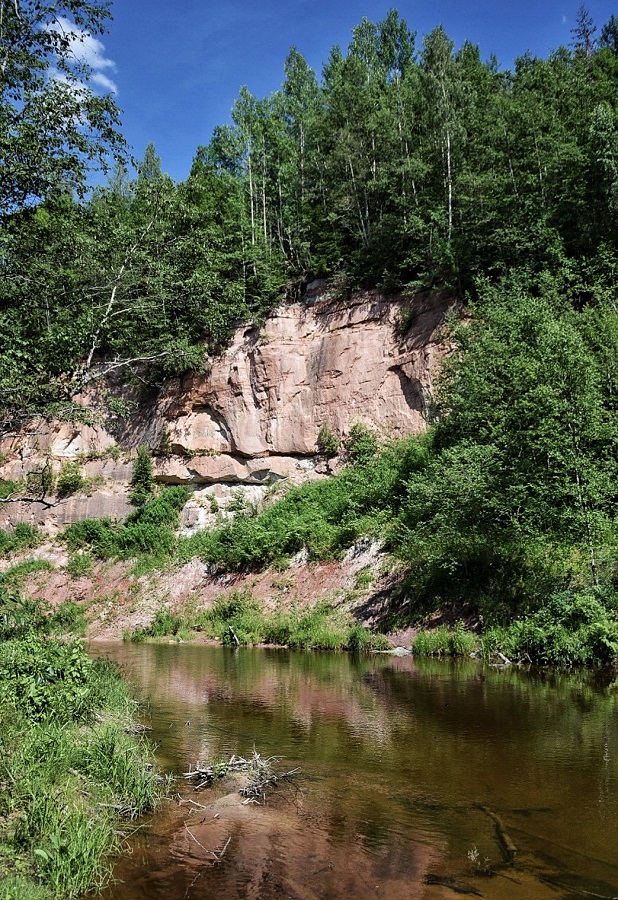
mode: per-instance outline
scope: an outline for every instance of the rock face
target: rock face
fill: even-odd
[[[194,375],[185,380],[182,391],[167,395],[168,438],[174,451],[208,450],[251,458],[270,455],[307,456],[315,453],[318,431],[325,424],[336,434],[345,435],[355,418],[388,433],[410,434],[424,428],[423,412],[426,395],[431,389],[432,372],[439,350],[432,337],[446,310],[431,297],[417,303],[415,325],[403,340],[396,334],[395,323],[402,314],[402,304],[369,295],[340,307],[325,302],[309,308],[300,304],[285,307],[269,320],[263,330],[250,329],[241,334],[227,352],[213,362],[209,378]]]
[[[444,349],[439,332],[447,312],[456,305],[454,299],[428,292],[409,298],[387,298],[375,292],[360,294],[343,303],[322,295],[315,300],[309,290],[306,301],[284,306],[268,318],[263,328],[239,329],[228,351],[211,360],[209,373],[170,379],[156,395],[141,395],[136,387],[109,383],[77,400],[94,414],[89,425],[34,421],[19,434],[7,436],[0,444],[0,478],[19,481],[51,459],[56,472],[67,459],[79,460],[89,484],[90,496],[77,495],[46,508],[41,504],[0,504],[0,526],[30,519],[58,526],[82,517],[97,515],[124,517],[129,509],[126,496],[131,470],[131,454],[140,443],[148,443],[156,453],[155,470],[159,482],[190,484],[206,495],[201,503],[196,493],[194,507],[213,506],[212,496],[224,505],[233,485],[267,485],[284,478],[298,481],[325,473],[326,464],[318,455],[317,438],[323,425],[343,439],[355,422],[364,423],[383,435],[404,436],[425,429],[424,411]],[[123,425],[110,413],[110,396],[132,411]],[[187,527],[201,527],[205,517],[194,512],[185,517]]]

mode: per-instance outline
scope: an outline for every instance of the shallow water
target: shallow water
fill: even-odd
[[[94,645],[91,652],[118,660],[140,696],[150,701],[146,722],[152,726],[160,767],[175,773],[232,753],[283,757],[275,766],[278,772],[300,766],[303,773],[292,783],[281,783],[263,806],[242,805],[229,785],[195,794],[184,781],[175,785],[183,802],[171,802],[131,839],[132,855],[116,865],[117,884],[105,893],[106,900],[181,900],[195,898],[452,898],[463,892],[498,900],[618,896],[618,684],[615,673],[529,673],[472,663],[243,649],[233,650],[209,645]]]

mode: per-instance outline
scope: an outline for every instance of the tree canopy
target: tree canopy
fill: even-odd
[[[106,3],[81,0],[60,0],[51,4],[39,0],[0,0],[0,205],[0,217],[47,199],[54,193],[70,190],[83,191],[88,170],[94,162],[104,160],[108,152],[122,149],[123,141],[118,128],[118,110],[110,94],[99,95],[92,87],[92,70],[87,61],[84,45],[92,42],[101,33],[110,14]]]

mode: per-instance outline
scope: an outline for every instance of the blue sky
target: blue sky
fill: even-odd
[[[122,111],[123,131],[138,159],[149,141],[154,142],[165,170],[177,181],[186,178],[197,146],[208,142],[215,126],[228,121],[231,107],[242,85],[261,98],[279,88],[283,79],[283,64],[290,47],[295,45],[319,75],[331,47],[338,42],[345,50],[351,37],[351,29],[365,17],[379,22],[393,5],[417,36],[417,44],[435,25],[442,24],[457,47],[467,38],[480,45],[484,60],[494,52],[503,68],[509,68],[515,58],[528,50],[540,57],[570,40],[580,0],[404,0],[400,3],[366,0],[362,3],[347,0],[185,0],[177,4],[164,0],[116,0],[112,4],[113,19],[101,45],[93,46],[92,58],[101,83],[106,79],[116,87],[116,100]],[[604,0],[590,0],[586,4],[599,29],[613,13],[618,14],[618,5]]]

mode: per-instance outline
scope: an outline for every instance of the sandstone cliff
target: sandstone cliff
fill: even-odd
[[[242,487],[251,502],[259,500],[268,486],[281,479],[297,481],[326,474],[328,466],[318,453],[317,438],[322,425],[343,439],[354,422],[366,423],[383,435],[404,436],[425,429],[424,408],[433,391],[436,372],[444,351],[440,327],[455,300],[429,292],[409,298],[386,298],[375,292],[359,294],[344,304],[312,289],[303,302],[283,306],[261,327],[240,328],[227,352],[210,360],[208,373],[171,379],[154,393],[137,380],[109,381],[76,400],[87,412],[87,424],[35,419],[18,434],[7,435],[0,443],[0,478],[20,482],[48,464],[57,473],[68,460],[77,461],[86,480],[85,491],[63,499],[46,497],[47,503],[0,503],[0,526],[7,528],[19,521],[31,521],[50,530],[81,518],[107,515],[122,519],[129,510],[127,496],[132,454],[141,443],[150,444],[155,454],[155,473],[159,482],[189,484],[195,491],[184,513],[185,528],[200,527]]]

